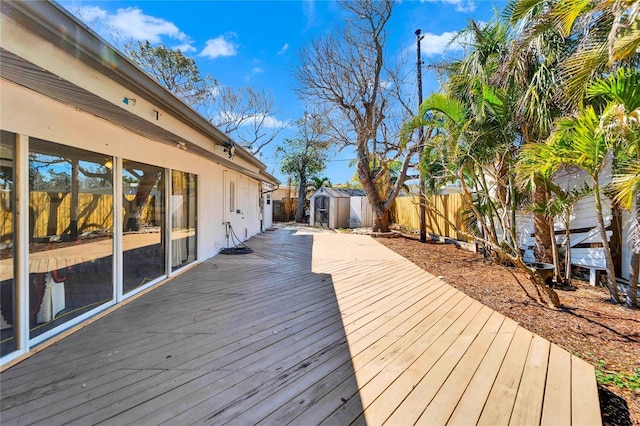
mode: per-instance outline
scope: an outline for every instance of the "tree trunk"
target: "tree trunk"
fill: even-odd
[[[72,162],[71,187],[70,212],[70,237],[71,241],[78,241],[78,230],[79,208],[79,188],[80,184],[79,173],[79,161],[75,158]]]
[[[536,287],[544,292],[548,299],[546,302],[549,305],[557,308],[561,306],[561,303],[558,294],[551,288],[544,283],[537,273],[527,266],[519,255],[515,256],[507,256],[519,270],[525,273]]]
[[[306,186],[306,177],[303,173],[299,176],[300,180],[298,194],[297,204],[295,218],[295,222],[299,223],[303,223],[305,217],[304,212],[304,203],[306,196],[305,190]]]
[[[602,212],[602,207],[600,189],[599,185],[597,183],[597,176],[594,180],[595,183],[594,190],[596,205],[597,218],[599,226],[599,230],[603,245],[605,257],[607,277],[607,286],[610,292],[610,300],[614,303],[619,303],[620,299],[618,293],[614,267],[609,242],[607,238],[605,225],[604,224],[604,218]]]
[[[543,213],[533,213],[534,230],[536,241],[536,246],[535,250],[537,259],[544,262],[548,262],[551,245],[551,238],[548,220]],[[546,187],[539,177],[535,177],[534,180],[535,186],[533,196],[533,205],[546,205],[548,197]]]
[[[631,256],[630,269],[630,278],[629,285],[627,289],[626,300],[626,306],[633,308],[638,308],[637,291],[638,293],[638,280],[640,269],[640,253],[633,252]]]
[[[565,213],[565,230],[566,240],[565,245],[566,249],[565,256],[565,285],[571,285],[571,249],[570,226],[570,212],[566,211]]]
[[[390,232],[390,213],[387,209],[382,215],[376,215],[374,222],[374,232]]]
[[[635,197],[635,223],[631,226],[634,237],[633,236],[631,245],[632,250],[630,266],[630,278],[626,298],[626,306],[633,308],[638,308],[637,294],[638,290],[638,281],[640,270],[640,192],[636,190]]]
[[[140,231],[142,228],[142,213],[145,206],[148,203],[150,194],[159,181],[160,175],[156,172],[145,172],[141,179],[139,180],[135,197],[132,203],[128,221],[125,225],[125,231]]]
[[[358,149],[358,175],[369,202],[372,207],[374,215],[374,221],[373,232],[390,232],[390,224],[389,211],[383,207],[384,203],[380,195],[378,188],[372,179],[368,158],[364,152]]]
[[[552,243],[551,245],[552,253],[554,268],[554,278],[557,283],[561,282],[560,281],[560,264],[558,252],[557,245]],[[551,239],[554,243],[556,240],[556,236],[554,226],[554,222],[552,218],[548,220],[549,226],[550,231]]]

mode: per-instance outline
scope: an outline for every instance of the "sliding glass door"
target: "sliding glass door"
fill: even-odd
[[[148,283],[166,275],[166,258],[165,189],[165,169],[145,164],[127,160],[123,160],[122,182],[123,186],[123,234],[122,238],[123,256],[123,293],[126,294]]]
[[[29,144],[29,307],[30,338],[34,338],[103,304],[113,301],[113,176],[110,167],[113,158],[101,154],[37,139],[31,137]]]
[[[196,229],[197,207],[196,203],[197,197],[197,176],[193,174],[174,170],[172,171],[171,202],[172,209],[171,222],[171,242],[172,258],[171,262],[172,272],[192,262],[197,258],[196,253]]]

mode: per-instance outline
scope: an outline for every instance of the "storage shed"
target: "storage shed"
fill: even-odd
[[[364,191],[359,189],[350,189],[328,188],[324,187],[317,190],[312,196],[310,200],[310,225],[332,229],[343,228],[371,227],[373,223],[373,212]]]

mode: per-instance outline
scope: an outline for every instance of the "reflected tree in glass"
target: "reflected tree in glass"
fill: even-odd
[[[123,160],[123,263],[123,292],[127,293],[166,274],[165,243],[165,224],[164,169],[154,166],[127,160]]]
[[[112,163],[112,157],[30,137],[29,168],[29,307],[30,335],[33,338],[113,299],[113,179],[112,172],[108,165]]]

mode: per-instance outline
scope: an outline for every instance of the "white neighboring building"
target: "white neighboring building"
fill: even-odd
[[[596,272],[605,270],[604,250],[601,246],[602,242],[598,229],[594,194],[589,194],[577,201],[572,211],[570,225],[571,236],[572,264],[585,267],[591,270],[591,283],[596,284]],[[602,199],[603,217],[610,241],[613,258],[618,270],[617,275],[627,280],[630,278],[630,262],[632,250],[631,233],[632,214],[623,210],[617,218],[613,213],[610,200],[603,194]],[[554,182],[566,191],[581,190],[586,185],[592,187],[591,179],[580,169],[570,169],[558,173],[554,178]],[[533,246],[533,240],[527,237],[533,233],[533,222],[530,214],[521,214],[518,218],[518,226],[521,248]],[[599,184],[603,187],[611,182],[612,170],[610,161],[600,177]],[[563,243],[565,224],[559,217],[555,222],[558,243]]]

